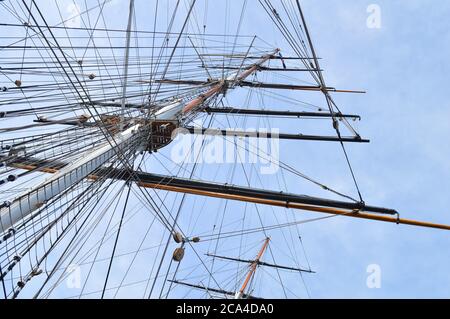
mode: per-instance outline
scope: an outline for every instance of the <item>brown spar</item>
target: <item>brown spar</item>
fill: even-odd
[[[450,225],[440,224],[407,219],[352,210],[339,209],[330,207],[326,207],[289,202],[285,201],[260,198],[239,195],[208,191],[196,189],[191,189],[187,187],[173,186],[160,183],[157,184],[153,183],[137,182],[137,186],[163,190],[202,196],[254,203],[272,206],[288,208],[322,213],[378,221],[422,227],[446,230],[450,230]],[[56,173],[61,168],[59,164],[54,167],[47,165],[40,167],[29,159],[26,165],[19,163],[9,163],[6,165],[27,170],[35,170],[50,173]],[[94,180],[100,177],[96,175],[90,175],[89,178]]]
[[[286,72],[284,71],[291,72],[311,72],[311,71],[315,72],[320,71],[316,69],[292,68],[285,68],[265,67],[262,66],[258,69],[261,71],[269,71]],[[201,68],[208,69],[218,69],[235,70],[239,70],[242,68],[230,66],[232,67],[222,66],[201,66]],[[241,69],[245,69],[248,67],[244,67]],[[323,70],[319,70],[321,71],[323,71]]]
[[[326,92],[343,93],[356,93],[363,94],[367,91],[357,90],[353,90],[337,89],[332,87],[328,87],[324,88],[320,86],[314,85],[300,85],[282,84],[272,83],[254,82],[239,80],[237,85],[242,87],[265,88],[271,89],[290,90],[321,92],[326,91]],[[198,80],[183,80],[165,79],[160,80],[156,80],[155,82],[168,84],[181,85],[201,85],[214,84],[214,87],[209,90],[203,95],[207,95],[203,101],[218,92],[221,92],[226,86],[228,81],[212,81],[208,80],[204,81]],[[147,81],[138,81],[141,82],[149,82]],[[198,97],[199,100],[202,96]],[[249,71],[253,69],[248,69]],[[217,88],[217,90],[213,89]],[[194,102],[195,100],[191,101]]]
[[[450,230],[450,225],[432,223],[381,215],[348,210],[317,206],[295,203],[291,203],[283,201],[264,199],[238,195],[190,189],[184,187],[172,186],[161,184],[145,183],[139,182],[138,186],[143,187],[152,188],[196,195],[212,197],[240,201],[248,202],[273,206],[289,208],[322,213],[372,220],[400,224],[439,229],[446,230]]]

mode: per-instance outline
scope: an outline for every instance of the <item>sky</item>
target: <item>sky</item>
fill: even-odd
[[[449,33],[445,16],[449,14],[450,6],[444,3],[431,5],[423,1],[325,1],[317,2],[307,1],[304,6],[319,55],[325,58],[324,65],[328,82],[366,89],[368,93],[356,100],[338,97],[339,105],[345,105],[345,109],[357,112],[362,115],[361,131],[372,140],[368,146],[352,148],[350,155],[364,192],[371,200],[397,209],[403,217],[448,223],[450,218],[447,206],[449,183],[449,145],[446,140],[450,130],[447,120],[450,114],[445,89],[439,89],[448,74]],[[342,220],[332,233],[325,231],[328,225],[322,225],[320,233],[317,229],[306,230],[304,236],[315,242],[316,247],[323,247],[316,253],[323,268],[318,275],[321,279],[310,283],[322,297],[449,297],[449,277],[446,273],[449,256],[443,252],[449,241],[447,232],[390,225]],[[371,263],[380,265],[382,273],[382,284],[380,289],[368,289],[365,285],[366,265]],[[371,29],[366,27],[367,7],[374,2],[381,10],[381,29]]]
[[[364,95],[342,94],[333,96],[343,112],[360,114],[362,119],[356,126],[363,137],[369,138],[372,143],[365,145],[348,145],[347,150],[365,201],[370,204],[398,209],[401,217],[446,224],[450,224],[450,213],[448,209],[450,184],[450,146],[448,142],[450,110],[445,84],[449,69],[450,37],[448,17],[450,13],[450,3],[415,0],[368,1],[362,0],[303,0],[302,4],[306,19],[327,84],[337,88],[367,90]],[[449,254],[444,252],[450,243],[450,236],[446,231],[343,218],[333,218],[318,222],[303,224],[299,228],[309,261],[316,274],[303,276],[311,298],[450,298]],[[354,193],[353,185],[338,146],[334,145],[297,142],[293,145],[282,142],[280,156],[282,160],[303,172],[347,193]],[[241,34],[258,34],[267,42],[281,48],[284,55],[292,54],[256,1],[249,0]],[[223,7],[228,5],[229,15],[237,20],[242,1],[225,1],[219,5],[209,0],[208,28],[225,17]],[[127,1],[113,0],[107,15],[112,24],[125,28]],[[144,2],[137,0],[139,25],[149,29],[145,24],[151,20],[153,1]],[[296,131],[300,124],[302,130],[318,130],[315,123],[289,122],[285,125],[275,121],[272,125],[286,131]],[[217,167],[205,167],[201,175],[218,181],[227,179],[228,166],[217,174]],[[304,184],[291,176],[287,176],[289,192],[302,193]],[[367,281],[373,268],[380,272],[379,287],[369,287]],[[368,20],[373,16],[373,7],[379,14],[379,27],[368,27]],[[182,221],[193,233],[196,229],[188,219],[199,204],[194,202],[189,217]],[[41,1],[46,16],[51,17],[54,6]],[[211,211],[222,209],[223,202],[210,200]],[[66,14],[77,10],[71,1],[65,1]],[[231,101],[243,100],[246,96],[230,96]],[[123,250],[132,248],[132,238]],[[274,242],[274,250],[283,244]],[[61,297],[68,291],[59,291]],[[228,31],[235,27],[232,22]],[[183,296],[175,291],[174,296]],[[81,22],[73,20],[75,26]],[[271,177],[263,177],[264,182]],[[268,182],[264,186],[271,189]]]

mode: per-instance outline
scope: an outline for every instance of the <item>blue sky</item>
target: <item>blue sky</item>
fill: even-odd
[[[363,137],[369,138],[372,142],[367,145],[349,145],[347,149],[365,200],[369,204],[395,208],[401,213],[401,217],[450,224],[450,214],[448,209],[450,184],[450,147],[448,142],[450,110],[445,83],[449,73],[450,36],[448,18],[450,11],[450,3],[413,0],[380,1],[332,0],[313,1],[307,0],[302,2],[311,35],[328,85],[345,89],[362,89],[368,92],[363,95],[342,94],[333,96],[343,112],[360,114],[363,119],[356,126]],[[449,233],[444,231],[341,218],[332,219],[301,225],[299,228],[311,267],[318,273],[304,276],[311,298],[416,298],[450,298],[449,254],[445,252],[450,242]],[[302,172],[354,196],[354,189],[338,145],[297,142],[289,144],[282,142],[281,159]],[[292,54],[256,1],[250,0],[241,33],[251,35],[256,34],[276,47],[280,47],[284,55]],[[210,200],[202,203],[210,208],[209,215],[194,213],[202,205],[193,197],[189,197],[186,218],[180,223],[193,233],[210,226],[223,208],[224,201]],[[224,29],[224,13],[228,4],[232,21],[237,21],[242,1],[209,2],[208,30]],[[116,26],[125,28],[127,1],[114,0],[108,12],[109,27]],[[153,1],[138,1],[138,26],[150,30]],[[366,284],[367,266],[375,263],[381,268],[381,289],[369,289]],[[206,166],[198,176],[228,182],[230,167],[219,168]],[[367,7],[375,3],[381,10],[381,29],[367,28]],[[281,123],[276,121],[272,125],[286,131],[317,129],[315,123],[289,122]],[[292,176],[286,176],[289,192],[320,194],[316,189],[308,188]],[[227,217],[230,223],[238,220],[243,208],[231,202]],[[269,225],[275,216],[269,214],[282,214],[282,209],[261,208]],[[129,226],[129,235],[137,232],[145,215]],[[128,251],[136,247],[138,241],[130,238],[121,249]],[[233,92],[229,99],[235,102],[244,100],[246,94]],[[274,234],[273,248],[282,250],[284,242]],[[269,190],[277,178],[267,176],[262,179]],[[294,290],[301,285],[297,277],[288,285]],[[49,6],[45,13],[51,20],[52,5],[42,2],[43,7]],[[243,176],[236,176],[233,182],[243,184]],[[198,225],[192,225],[192,216],[200,218]],[[198,9],[201,13],[205,1],[199,1]],[[149,159],[149,167],[156,167],[158,163]],[[206,245],[199,249],[203,254],[210,248]],[[289,263],[291,259],[280,257],[281,263]],[[227,30],[232,34],[235,24],[231,23]],[[66,291],[59,291],[59,296],[72,295]],[[195,257],[185,266],[196,265]],[[182,296],[183,291],[175,291],[174,296]],[[145,257],[139,269],[145,269]],[[116,269],[127,268],[125,262]],[[306,214],[310,218],[318,215]]]
[[[449,183],[449,145],[446,139],[450,131],[448,120],[450,113],[445,89],[440,89],[448,74],[449,33],[447,19],[450,7],[447,3],[427,3],[423,1],[324,1],[318,2],[306,1],[305,6],[311,31],[315,40],[318,54],[323,57],[328,82],[366,89],[368,93],[361,97],[338,96],[337,101],[347,110],[353,110],[362,115],[361,131],[371,139],[371,144],[363,147],[352,147],[350,154],[365,195],[377,202],[398,209],[402,216],[448,223],[450,218],[447,206]],[[317,254],[323,267],[317,276],[319,280],[312,280],[310,284],[318,290],[320,296],[348,297],[449,297],[449,277],[447,273],[448,255],[443,252],[449,241],[447,232],[354,221],[342,220],[334,231],[328,233],[326,224],[320,226],[321,231],[305,229],[305,237],[315,242],[322,252]],[[364,268],[369,262],[381,265],[383,276],[382,289],[366,289],[364,282]],[[365,24],[367,16],[366,9],[371,2],[380,5],[382,18],[381,29],[368,29]]]

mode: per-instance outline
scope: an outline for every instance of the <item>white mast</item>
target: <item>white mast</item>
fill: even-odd
[[[127,27],[126,40],[125,59],[124,66],[124,72],[122,92],[121,110],[120,127],[121,132],[123,129],[125,109],[126,98],[127,84],[128,71],[129,57],[130,42],[131,32],[131,27],[134,9],[134,0],[130,0],[129,9],[128,23]]]
[[[0,210],[0,234],[11,228],[15,223],[26,217],[53,197],[79,182],[91,173],[109,161],[118,152],[122,152],[139,140],[142,134],[138,134],[140,125],[136,125],[116,135],[115,140],[117,146],[113,147],[109,142],[106,142],[96,149],[91,150],[72,163],[64,167],[58,172],[38,185],[33,187],[24,194],[17,197]]]

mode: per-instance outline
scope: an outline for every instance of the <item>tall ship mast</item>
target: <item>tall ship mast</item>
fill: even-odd
[[[329,86],[321,66],[327,56],[317,50],[301,1],[233,1],[183,0],[171,1],[107,0],[64,3],[34,0],[0,1],[1,32],[0,59],[0,296],[6,299],[23,298],[309,298],[308,282],[314,280],[316,271],[310,263],[301,233],[302,225],[343,218],[393,224],[411,231],[416,227],[430,228],[436,231],[450,230],[450,226],[407,217],[408,213],[367,201],[355,170],[349,149],[371,142],[356,129],[361,116],[344,110],[337,102],[336,96],[365,94],[360,88]],[[265,40],[268,30],[277,34],[278,42],[274,44]],[[330,173],[341,182],[326,180]]]

